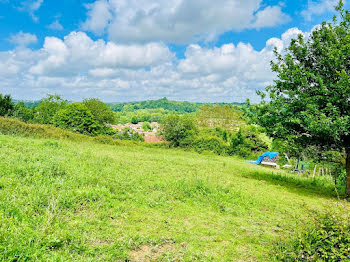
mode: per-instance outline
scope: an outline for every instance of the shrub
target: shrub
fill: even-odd
[[[148,131],[152,129],[152,128],[149,122],[143,122],[142,127],[145,131]]]
[[[84,134],[95,136],[102,133],[103,126],[97,122],[92,114],[86,106],[82,104],[78,103],[69,104],[65,109],[59,110],[55,115],[52,120],[52,122],[55,126]]]
[[[327,213],[322,215],[318,214],[315,223],[308,228],[297,237],[284,243],[279,244],[275,256],[278,261],[350,261],[350,218],[349,216]]]
[[[100,143],[104,144],[117,145],[132,145],[137,143],[133,141],[123,141],[111,138],[110,136],[100,136],[92,137],[81,134],[76,133],[66,130],[61,129],[50,125],[36,124],[31,124],[25,123],[15,119],[0,117],[0,134],[7,135],[14,135],[26,137],[32,137],[48,139],[61,139],[79,142],[88,141]]]
[[[197,131],[196,123],[195,119],[190,115],[183,115],[171,114],[166,116],[165,116],[162,122],[162,125],[163,135],[166,140],[169,141],[172,146],[179,146],[183,144],[183,140],[187,139],[193,136],[193,132]]]
[[[14,106],[13,117],[14,117],[22,121],[27,122],[33,120],[34,116],[34,113],[32,109],[26,106],[25,105],[23,102],[19,102]]]
[[[197,152],[201,153],[206,150],[206,151],[210,151],[215,153],[218,154],[224,154],[227,150],[228,148],[226,144],[221,138],[213,136],[202,136],[197,138],[196,138],[193,143],[193,147]]]
[[[247,157],[258,152],[262,152],[268,150],[268,145],[259,137],[259,133],[255,130],[254,132],[254,129],[246,130],[242,130],[240,129],[237,133],[236,135],[232,136],[229,148],[229,154],[236,154],[243,157]]]

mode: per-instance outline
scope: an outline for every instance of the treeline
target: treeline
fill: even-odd
[[[108,104],[116,114],[116,122],[123,124],[128,123],[149,122],[161,122],[163,117],[173,113],[180,114],[195,114],[202,111],[203,107],[208,107],[216,109],[224,108],[225,106],[238,108],[242,111],[247,109],[246,103],[205,103],[207,104],[199,103],[194,103],[174,101],[170,101],[164,97],[163,99],[138,102],[123,103],[117,104]],[[213,124],[207,123],[209,126]]]
[[[115,113],[104,103],[98,99],[94,98],[84,100],[80,103],[77,102],[71,103],[63,99],[58,95],[48,95],[44,98],[32,108],[28,106],[23,102],[14,103],[10,95],[0,95],[0,116],[3,116],[15,118],[27,123],[33,123],[51,125],[64,129],[90,136],[107,135],[119,139],[123,139],[143,141],[143,137],[131,130],[125,130],[121,133],[115,131],[109,124],[114,123],[115,121]]]
[[[113,111],[118,112],[124,111],[125,112],[131,112],[142,109],[162,109],[179,113],[190,113],[195,112],[200,108],[200,104],[196,103],[173,101],[171,101],[166,98],[161,98],[163,99],[155,100],[151,100],[139,102],[116,103],[113,103],[109,104],[109,105]]]
[[[125,111],[115,112],[115,118],[116,123],[124,124],[129,123],[131,123],[135,124],[141,122],[161,122],[164,116],[165,116],[172,113],[171,111],[163,109],[164,108],[159,108],[157,109],[140,109],[135,111],[129,112],[131,111]]]
[[[114,112],[132,112],[143,109],[163,109],[167,111],[175,112],[180,114],[197,112],[205,103],[193,103],[185,101],[172,101],[165,98],[155,100],[150,100],[138,102],[114,103],[110,103],[108,104]],[[210,103],[210,105],[242,105],[246,103]]]

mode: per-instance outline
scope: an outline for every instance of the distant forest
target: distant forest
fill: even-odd
[[[184,113],[192,113],[197,111],[201,106],[206,105],[214,104],[219,105],[243,105],[247,103],[235,103],[237,102],[229,103],[198,103],[182,101],[173,101],[166,98],[155,100],[151,100],[135,102],[129,102],[117,103],[119,102],[111,103],[106,103],[113,111],[118,112],[126,111],[127,112],[131,112],[143,109],[162,109],[179,113],[183,114]],[[23,102],[25,106],[32,108],[36,106],[40,103],[40,100],[36,101],[14,100],[14,103]]]
[[[112,110],[116,112],[126,111],[130,112],[143,109],[162,109],[179,113],[191,113],[195,112],[202,106],[206,104],[229,105],[243,105],[246,103],[198,103],[182,101],[172,101],[165,98],[155,100],[150,100],[138,102],[113,103],[108,103]]]

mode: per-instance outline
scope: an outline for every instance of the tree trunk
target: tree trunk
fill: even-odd
[[[350,148],[346,148],[346,192],[347,196],[350,196]]]

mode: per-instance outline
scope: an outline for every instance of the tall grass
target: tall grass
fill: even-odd
[[[62,140],[62,139],[67,140],[78,142],[95,142],[103,144],[116,145],[135,145],[139,142],[113,139],[112,137],[106,136],[101,135],[96,137],[92,137],[76,133],[58,128],[50,125],[34,124],[25,123],[21,121],[15,119],[0,117],[0,133],[6,135],[13,135],[26,137],[45,138],[57,139]]]
[[[340,202],[330,194],[320,194],[327,191],[327,186],[296,186],[291,178],[276,179],[284,175],[270,169],[248,164],[238,159],[213,155],[200,155],[196,153],[139,146],[110,146],[98,143],[91,143],[91,138],[74,141],[55,136],[43,139],[1,135],[0,140],[0,261],[139,261],[148,256],[157,261],[270,261],[269,250],[273,250],[277,239],[287,237],[294,232],[298,232],[310,218],[307,210],[331,210]],[[298,181],[298,176],[294,174],[294,180]]]

